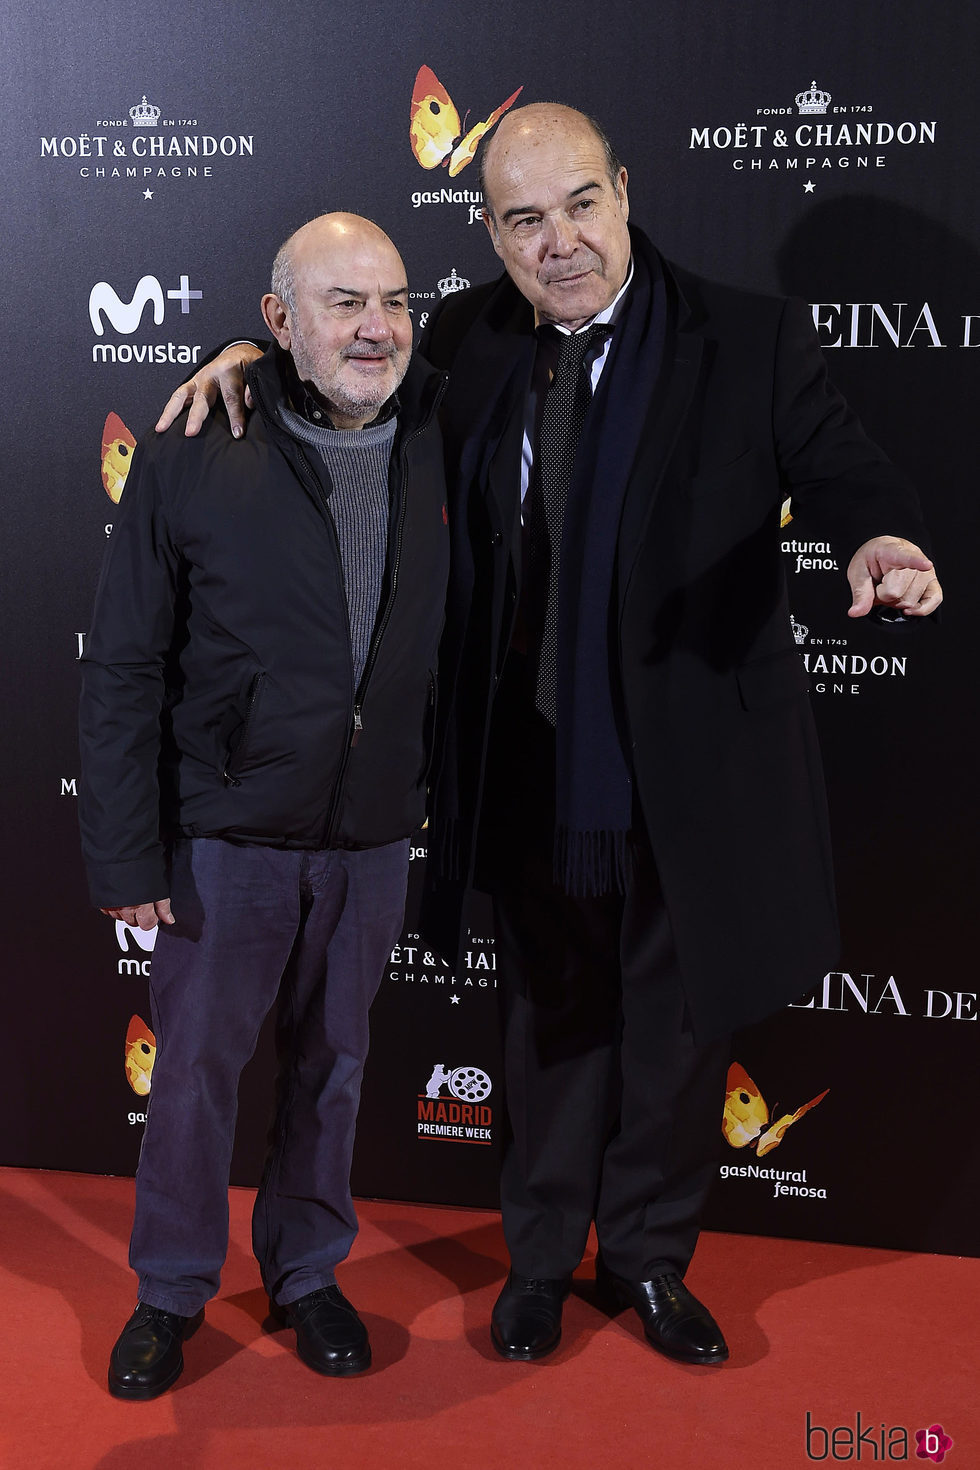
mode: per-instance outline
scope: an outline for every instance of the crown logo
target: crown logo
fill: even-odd
[[[470,280],[458,276],[454,266],[449,277],[442,278],[437,284],[442,298],[459,291],[470,288]]]
[[[803,91],[795,96],[795,100],[799,113],[806,115],[824,115],[831,100],[831,94],[818,89],[814,79],[809,90]]]
[[[796,620],[796,619],[791,613],[791,620],[793,633],[796,644],[801,646],[804,644],[809,633],[809,628]]]
[[[161,113],[161,108],[148,103],[145,93],[139,104],[130,108],[129,113],[133,127],[154,127],[158,124]]]

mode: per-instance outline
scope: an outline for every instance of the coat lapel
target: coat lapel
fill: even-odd
[[[665,344],[663,369],[649,409],[638,449],[630,474],[620,525],[617,571],[619,610],[621,615],[630,580],[663,478],[690,406],[699,379],[704,339],[697,333],[683,328],[691,323],[688,306],[665,261],[663,267],[672,300]]]
[[[532,309],[505,275],[461,342],[453,363],[445,402],[444,421],[451,460],[458,466],[457,485],[465,495],[476,485],[485,498],[490,523],[510,540],[519,535],[520,454],[525,406],[536,349]],[[620,611],[661,483],[699,381],[703,343],[688,305],[667,263],[660,261],[668,288],[668,323],[662,372],[648,411],[630,474],[621,518],[617,562]],[[653,250],[643,237],[634,236],[635,248]]]
[[[504,276],[486,307],[463,338],[453,362],[444,416],[450,454],[458,466],[460,488],[466,491],[475,483],[488,498],[488,511],[496,526],[510,526],[519,499],[521,446],[524,410],[536,348],[531,308]]]

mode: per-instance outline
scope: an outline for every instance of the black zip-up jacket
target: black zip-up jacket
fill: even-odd
[[[436,412],[446,379],[415,357],[399,390],[399,418],[390,464],[390,520],[386,574],[378,618],[361,684],[354,690],[348,612],[337,538],[317,475],[303,448],[274,417],[285,390],[285,354],[274,344],[246,373],[257,409],[242,442],[232,440],[225,415],[211,414],[197,438],[184,438],[183,421],[138,445],[104,564],[83,660],[80,819],[91,897],[101,908],[157,900],[168,895],[167,841],[179,834],[302,849],[371,847],[404,838],[422,823],[435,702],[436,655],[443,618],[449,554],[444,469]]]

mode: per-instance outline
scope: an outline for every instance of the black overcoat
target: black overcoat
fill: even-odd
[[[749,1023],[802,995],[837,961],[838,939],[825,793],[805,670],[795,643],[780,546],[780,505],[791,494],[794,514],[832,545],[842,568],[863,541],[882,534],[924,539],[915,495],[829,382],[807,305],[719,286],[660,260],[642,233],[633,230],[633,248],[667,279],[668,317],[664,362],[630,474],[618,539],[616,585],[608,630],[622,693],[619,716],[639,802],[657,862],[695,1031],[702,1041]],[[440,722],[424,923],[430,939],[447,956],[456,952],[463,895],[472,881],[492,697],[509,643],[520,578],[520,454],[534,346],[532,309],[506,277],[446,299],[435,313],[422,348],[435,366],[452,370],[442,413],[450,496],[452,573],[440,673]]]

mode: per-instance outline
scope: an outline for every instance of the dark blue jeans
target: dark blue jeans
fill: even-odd
[[[361,851],[298,852],[197,838],[176,843],[170,894],[176,925],[161,926],[151,968],[151,1011],[157,1046],[144,1140],[136,1180],[136,1208],[129,1254],[142,1302],[191,1316],[217,1291],[228,1242],[228,1184],[241,1070],[254,1051],[263,1020],[278,998],[279,1068],[275,1133],[253,1213],[253,1246],[267,1291],[283,1305],[335,1280],[334,1267],[347,1256],[358,1227],[348,1181],[361,1080],[369,1039],[368,1011],[404,919],[409,841]]]

